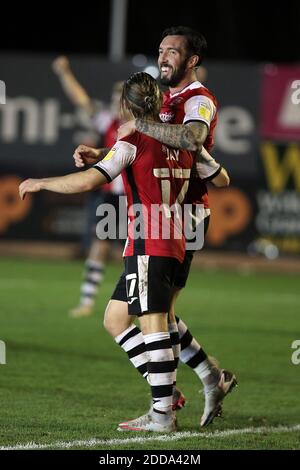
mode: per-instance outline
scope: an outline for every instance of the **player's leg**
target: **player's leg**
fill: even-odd
[[[172,325],[177,324],[180,344],[180,361],[187,365],[194,371],[201,381],[205,389],[218,383],[220,376],[219,372],[214,363],[210,360],[202,347],[191,333],[185,323],[177,316],[175,316],[175,307],[176,301],[181,291],[181,287],[176,287],[174,290],[169,316],[169,320]]]
[[[135,318],[134,316],[130,317],[128,314],[128,309],[127,302],[125,302],[113,299],[110,299],[108,303],[105,311],[103,325],[106,330],[114,339],[121,335],[133,326]]]
[[[207,359],[207,355],[188,330],[186,326],[180,319],[175,317],[175,306],[180,290],[185,287],[189,274],[194,251],[186,251],[186,255],[175,276],[171,305],[169,313],[169,328],[172,333],[171,337],[175,360],[178,364],[178,355],[181,361],[193,368],[199,365],[203,361]],[[195,216],[192,220],[193,232],[200,234],[199,241],[203,240],[208,227],[209,217],[208,215],[198,223],[196,227],[195,222]],[[194,241],[196,244],[196,237]]]
[[[172,400],[175,363],[168,327],[168,319],[167,312],[170,306],[171,292],[174,276],[178,263],[175,259],[142,255],[125,259],[127,263],[126,272],[129,314],[138,314],[148,355],[148,381],[150,385],[153,403],[148,413],[134,420],[120,423],[119,430],[146,430],[162,432],[170,432],[175,430],[175,417],[172,411]]]
[[[133,315],[128,315],[128,310],[125,272],[123,272],[116,286],[105,312],[104,319],[104,326],[108,333],[114,338],[116,342],[126,353],[130,361],[142,376],[146,379],[148,375],[147,367],[148,357],[143,336],[140,329],[134,324],[135,316]]]
[[[152,404],[148,413],[138,418],[120,423],[118,429],[122,431],[143,431],[166,432],[171,432],[176,430],[175,417],[172,407],[173,388],[174,376],[174,358],[168,328],[167,313],[153,313],[140,316],[140,323],[149,359],[147,364],[148,372],[148,382],[151,388]]]
[[[168,328],[170,335],[171,342],[174,358],[175,369],[174,373],[173,394],[173,402],[174,406],[173,409],[181,409],[184,407],[186,400],[181,390],[177,388],[177,371],[181,348],[178,327],[174,313],[174,308],[173,303],[175,303],[176,294],[173,287],[172,292],[171,304],[168,316]]]
[[[204,387],[205,403],[204,411],[200,421],[200,426],[205,426],[209,424],[213,421],[214,417],[220,415],[222,411],[222,402],[224,398],[232,389],[237,384],[235,375],[229,371],[219,368],[215,360],[207,355],[202,347],[192,335],[183,321],[175,315],[175,307],[176,301],[180,292],[185,286],[188,277],[193,256],[193,252],[187,252],[184,262],[178,271],[175,280],[175,287],[169,315],[170,321],[174,321],[175,317],[177,322],[181,348],[180,355],[180,360],[187,365],[194,371],[201,381]]]
[[[131,363],[146,380],[148,376],[147,364],[149,360],[143,335],[139,327],[134,324],[135,315],[128,315],[127,295],[126,286],[126,274],[123,272],[117,284],[110,301],[106,309],[104,319],[104,326],[108,333],[114,338],[116,342],[126,353]],[[176,386],[173,391],[173,410],[180,409],[184,406],[185,398],[181,391]]]
[[[160,313],[158,314],[146,314],[140,317],[140,324],[149,358],[147,366],[148,370],[148,382],[151,388],[152,402],[152,410],[151,412],[153,421],[162,424],[167,424],[174,428],[174,417],[172,411],[172,405],[173,389],[175,369],[174,356],[168,326],[168,318],[167,313]]]
[[[186,325],[180,318],[175,316],[175,308],[176,302],[181,291],[185,286],[187,281],[193,256],[193,252],[187,252],[184,261],[179,268],[174,281],[175,285],[173,292],[169,316],[169,321],[171,325],[177,324],[180,342],[180,360],[194,370],[194,371],[199,377],[202,382],[207,374],[207,365],[208,357],[202,347],[193,336],[188,329]]]

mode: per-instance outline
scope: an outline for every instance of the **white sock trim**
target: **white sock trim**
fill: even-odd
[[[157,332],[159,333],[155,333],[144,335],[143,334],[145,344],[149,344],[155,342],[162,341],[168,339],[170,339],[170,333],[168,332]]]
[[[135,328],[136,328],[136,325],[132,324],[134,325],[132,325],[128,328],[125,330],[120,334],[114,338],[117,343],[118,343],[131,331]]]

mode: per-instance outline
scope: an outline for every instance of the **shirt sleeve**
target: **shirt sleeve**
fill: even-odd
[[[132,164],[136,157],[137,147],[134,145],[124,141],[118,141],[111,149],[104,159],[97,163],[94,167],[106,176],[107,180],[110,182],[118,176],[124,169]]]
[[[198,174],[201,179],[205,181],[209,181],[211,180],[219,174],[222,168],[220,164],[215,161],[212,157],[208,160],[200,156],[202,155],[197,155],[196,158],[196,169]]]
[[[185,124],[191,121],[201,121],[205,123],[209,128],[212,121],[215,115],[216,111],[216,107],[211,99],[206,96],[202,95],[196,95],[187,100],[185,104],[185,116],[183,122]]]

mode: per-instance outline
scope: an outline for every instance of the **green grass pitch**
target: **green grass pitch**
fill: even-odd
[[[5,259],[0,262],[0,339],[7,344],[7,365],[0,365],[0,447],[33,442],[47,445],[54,450],[57,442],[87,441],[94,438],[102,442],[93,448],[106,450],[111,449],[300,449],[300,429],[275,432],[274,427],[300,425],[300,365],[293,365],[291,361],[293,340],[300,339],[300,302],[299,277],[290,275],[193,270],[186,288],[179,299],[177,313],[185,320],[193,334],[202,342],[208,353],[217,357],[223,366],[235,371],[239,381],[239,388],[226,398],[224,418],[218,419],[206,429],[200,430],[198,423],[203,407],[203,397],[199,380],[187,366],[181,364],[177,381],[187,397],[186,407],[178,414],[179,432],[197,434],[190,436],[184,434],[176,440],[169,442],[144,432],[142,442],[129,441],[137,436],[133,433],[122,433],[115,431],[119,421],[134,418],[147,411],[150,399],[149,391],[146,383],[133,368],[125,355],[103,329],[102,320],[104,309],[122,268],[121,264],[108,266],[105,281],[99,293],[96,311],[93,316],[81,319],[70,319],[66,312],[77,303],[82,269],[82,262],[40,261]],[[236,430],[248,428],[266,427],[265,431],[232,434],[224,432],[217,436],[206,436],[217,431]],[[70,448],[83,449],[88,446],[73,444]],[[129,439],[128,442],[115,443],[113,439]]]

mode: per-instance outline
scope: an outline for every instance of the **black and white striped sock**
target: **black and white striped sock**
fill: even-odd
[[[104,274],[104,265],[103,263],[88,259],[85,264],[84,279],[81,285],[81,289],[80,290],[81,294],[80,299],[80,305],[89,306],[93,306],[98,289],[103,280]]]
[[[207,355],[200,345],[192,335],[185,324],[181,319],[176,316],[176,322],[177,322],[180,341],[181,346],[180,359],[182,362],[186,364],[193,369],[199,365],[203,361],[207,359]]]
[[[193,369],[200,379],[203,384],[205,389],[207,390],[214,387],[218,382],[220,378],[220,370],[211,361],[203,349],[192,335],[183,321],[177,317],[176,317],[181,345],[180,360]]]
[[[143,336],[139,328],[134,325],[132,325],[118,336],[114,339],[122,348],[127,354],[131,362],[144,378],[147,378],[148,374],[147,366],[148,360],[148,356],[145,345]]]
[[[186,364],[193,369],[205,386],[208,382],[210,384],[215,384],[218,377],[215,374],[215,369],[209,360],[203,349],[191,334],[184,322],[176,316],[178,334],[173,324],[169,324],[170,337],[176,369],[178,365],[178,355],[182,362]],[[148,377],[147,363],[149,357],[147,353],[143,335],[137,326],[133,325],[116,337],[115,340],[127,354],[131,362],[144,378]],[[175,369],[174,379],[174,385],[176,385],[176,371]]]
[[[144,339],[149,359],[148,366],[148,383],[150,383],[153,402],[153,412],[160,414],[167,414],[171,413],[172,407],[173,384],[174,380],[174,357],[169,332],[159,332],[150,334],[144,335]]]
[[[169,323],[168,326],[172,348],[173,351],[175,368],[174,375],[174,381],[173,386],[175,389],[176,385],[177,371],[180,353],[181,346],[180,345],[180,341],[177,323]]]

